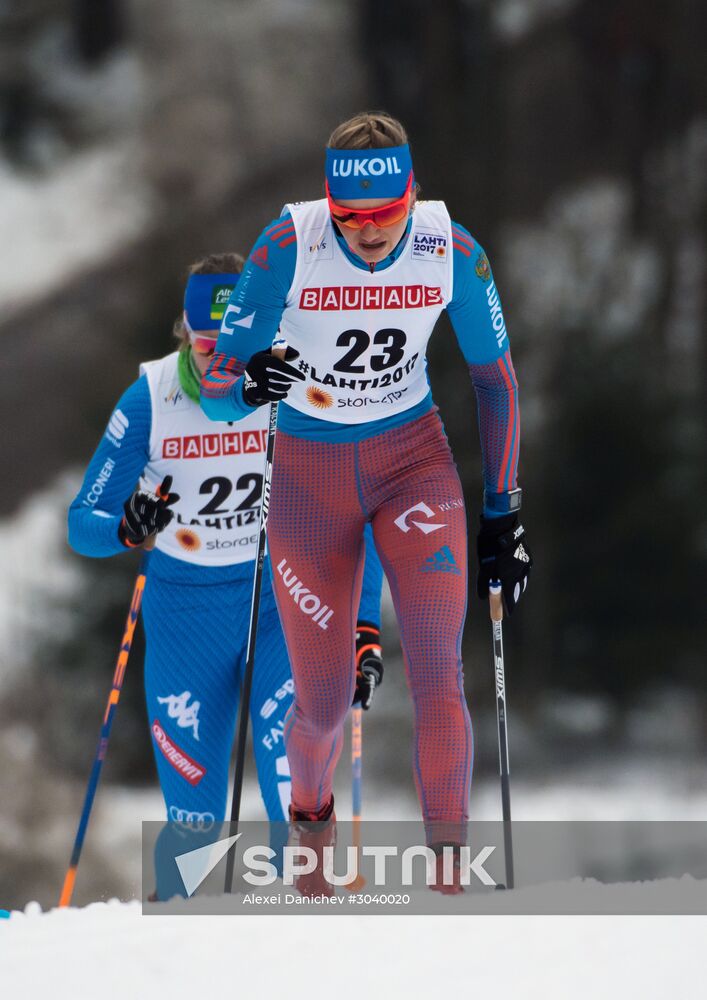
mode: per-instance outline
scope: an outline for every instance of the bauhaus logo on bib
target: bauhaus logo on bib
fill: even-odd
[[[262,452],[266,449],[267,430],[258,430],[249,431],[237,431],[164,438],[162,444],[162,458],[173,459],[196,459]]]
[[[299,305],[300,310],[319,310],[324,311],[347,310],[377,310],[426,308],[444,305],[440,286],[414,285],[367,286],[363,285],[349,286],[309,287],[301,290]]]

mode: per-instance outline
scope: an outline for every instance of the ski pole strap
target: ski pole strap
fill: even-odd
[[[503,618],[502,588],[500,582],[494,580],[489,587],[489,596],[490,616],[492,621],[497,622],[501,622]]]

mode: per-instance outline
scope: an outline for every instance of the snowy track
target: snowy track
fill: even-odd
[[[41,914],[36,904],[0,923],[0,989],[4,996],[27,1000],[122,1000],[160,995],[175,1000],[192,1000],[210,993],[251,998],[282,996],[309,998],[332,995],[337,1000],[362,997],[441,998],[441,989],[481,1000],[595,1000],[599,997],[657,1000],[695,995],[704,975],[703,947],[707,923],[705,917],[259,917],[142,917],[139,903],[112,902]]]

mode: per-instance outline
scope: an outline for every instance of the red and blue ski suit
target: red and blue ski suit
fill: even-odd
[[[211,366],[202,382],[202,408],[214,420],[237,420],[252,410],[242,397],[242,373],[251,354],[269,347],[279,328],[288,341],[288,316],[307,319],[301,308],[325,309],[332,336],[318,338],[330,361],[322,360],[314,343],[295,362],[311,381],[297,406],[291,405],[292,393],[280,407],[268,534],[275,593],[292,665],[296,693],[284,727],[295,809],[318,812],[331,798],[333,772],[342,748],[343,725],[354,687],[354,627],[363,566],[363,530],[370,523],[395,604],[415,718],[414,775],[425,823],[449,840],[465,836],[473,755],[472,729],[463,689],[461,645],[467,598],[466,521],[461,483],[428,385],[415,391],[423,396],[407,407],[400,388],[387,416],[360,416],[368,401],[381,403],[379,372],[402,357],[401,387],[412,366],[424,364],[424,350],[406,357],[401,305],[437,303],[438,257],[453,254],[446,305],[477,396],[486,496],[515,488],[519,437],[517,386],[498,295],[485,252],[464,228],[453,222],[431,249],[417,228],[417,208],[393,254],[371,272],[332,226],[326,236],[301,232],[294,220],[295,205],[262,232],[233,294]],[[369,302],[393,304],[376,312],[374,328],[348,330],[335,339],[360,286]],[[350,275],[345,286],[312,288],[302,286],[302,274],[324,273],[320,284],[326,287],[329,264]],[[391,286],[391,274],[401,260],[400,274],[423,274],[423,284]],[[341,360],[331,365],[333,344],[340,344]],[[363,372],[365,379],[338,377],[338,372]],[[312,323],[323,322],[324,313],[312,313]],[[340,413],[357,414],[350,424]]]

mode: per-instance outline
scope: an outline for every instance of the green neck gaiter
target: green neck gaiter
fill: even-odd
[[[200,384],[201,376],[193,360],[192,355],[191,346],[180,351],[178,357],[178,374],[181,387],[190,400],[200,403]]]

